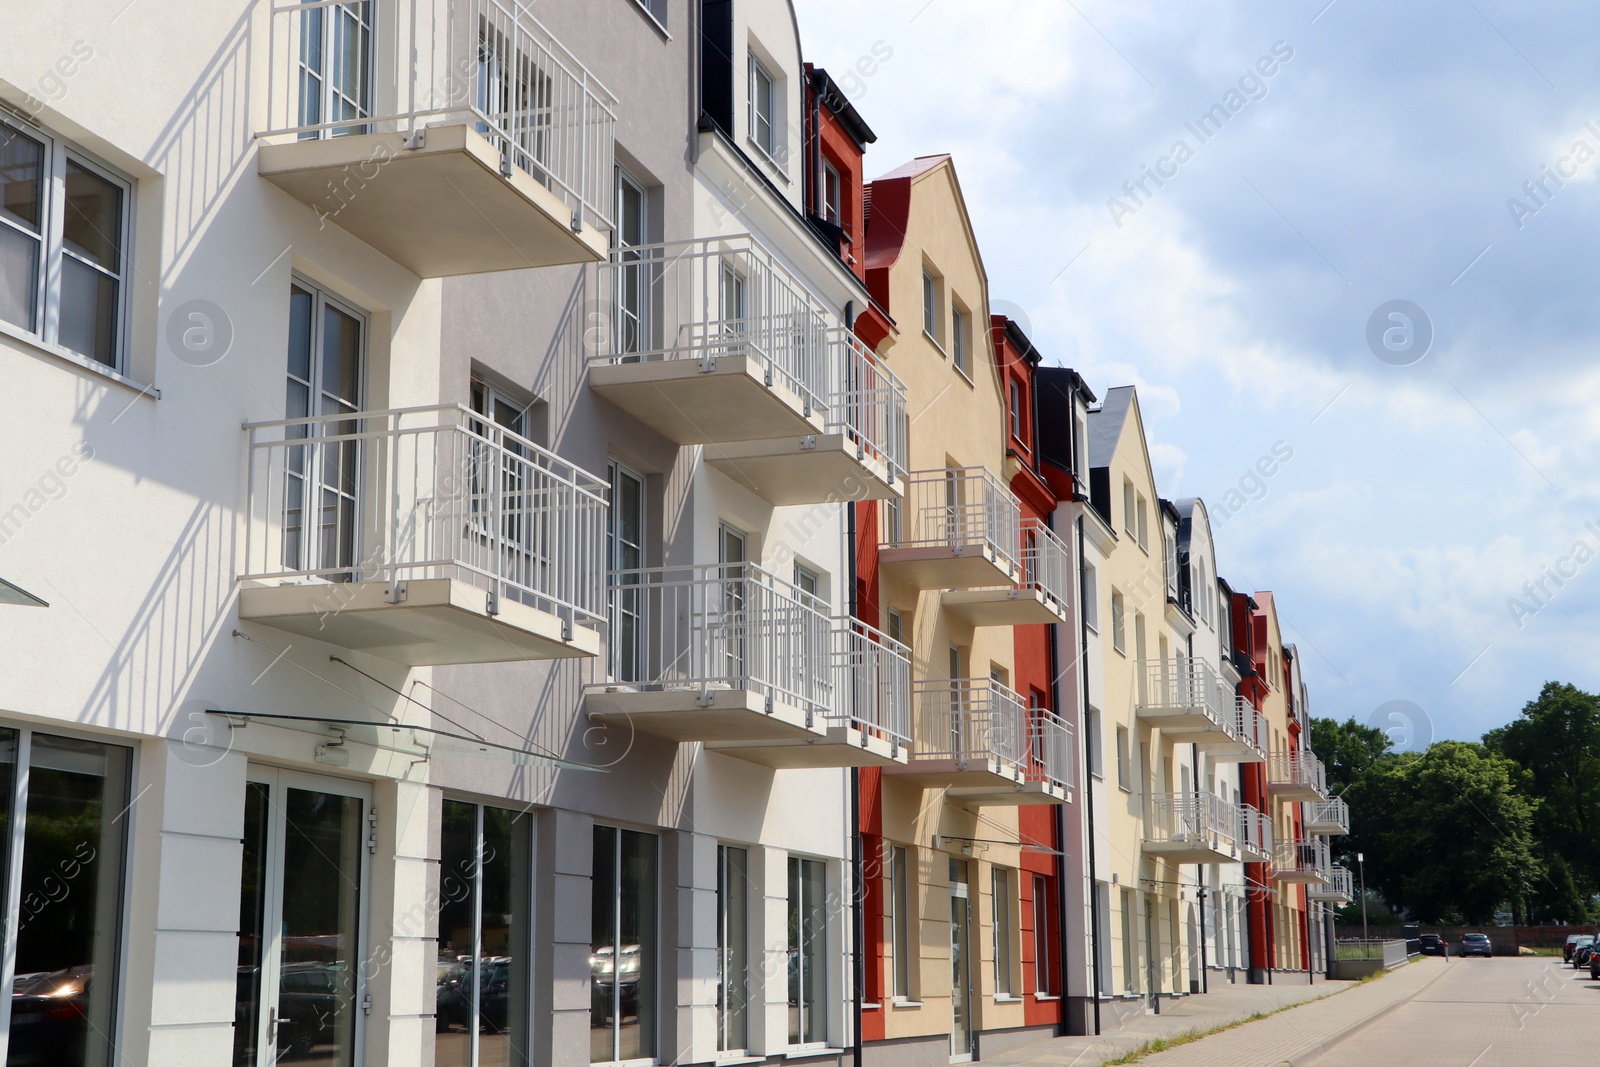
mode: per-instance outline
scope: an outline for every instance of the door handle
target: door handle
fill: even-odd
[[[269,1042],[275,1047],[278,1028],[278,1013],[276,1007],[269,1008],[268,1033]]]

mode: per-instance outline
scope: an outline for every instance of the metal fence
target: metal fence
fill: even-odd
[[[1164,660],[1145,660],[1140,663],[1139,690],[1139,704],[1150,709],[1181,709],[1203,713],[1217,725],[1225,729],[1236,727],[1236,717],[1233,713],[1235,696],[1208,664],[1201,660],[1180,657]]]
[[[1225,851],[1234,850],[1242,827],[1239,807],[1210,792],[1184,792],[1147,794],[1144,807],[1144,837],[1146,841],[1203,844],[1213,844]]]
[[[1350,811],[1347,803],[1342,798],[1334,797],[1326,800],[1308,801],[1303,803],[1303,823],[1314,826],[1338,826],[1341,832],[1348,832],[1350,824]],[[1314,833],[1326,832],[1321,830],[1313,830]]]
[[[1329,845],[1326,838],[1313,838],[1281,841],[1276,846],[1273,862],[1273,877],[1298,876],[1313,876],[1324,881],[1328,879],[1331,866]]]
[[[1270,816],[1249,804],[1240,804],[1240,843],[1243,849],[1254,854],[1263,860],[1270,859],[1274,854],[1274,837],[1273,826]]]
[[[452,577],[555,614],[570,623],[599,624],[606,614],[604,570],[608,491],[605,481],[463,407],[446,405],[317,416],[247,425],[247,528],[243,579],[347,582]]]
[[[750,563],[733,563],[612,571],[611,675],[616,682],[650,690],[695,692],[708,705],[714,691],[753,690],[825,719],[837,708],[833,625],[820,598]]]
[[[1234,730],[1239,739],[1249,744],[1265,757],[1270,745],[1270,730],[1265,716],[1245,697],[1239,696],[1235,698],[1233,716]]]
[[[907,476],[905,499],[899,508],[900,522],[887,524],[884,533],[888,548],[944,547],[960,552],[977,545],[994,557],[1002,567],[1021,573],[1022,522],[1020,504],[1009,488],[986,468],[974,467],[915,471]]]
[[[837,703],[825,713],[829,723],[861,731],[889,741],[896,751],[908,745],[911,733],[911,692],[909,651],[906,646],[857,618],[833,619],[835,690]]]
[[[1029,770],[1029,713],[1021,697],[1002,684],[991,679],[931,679],[913,683],[914,719],[913,759],[998,762],[1006,772],[1021,780]]]
[[[524,170],[563,199],[579,221],[610,229],[615,195],[614,156],[617,99],[532,14],[524,0],[312,0],[304,3],[274,3],[271,8],[268,121],[261,137],[288,140],[399,132],[415,142],[431,126],[470,124],[501,151],[503,171]]]
[[[1324,765],[1321,760],[1309,751],[1292,752],[1280,750],[1270,754],[1268,761],[1268,785],[1310,788],[1325,796],[1327,791]]]

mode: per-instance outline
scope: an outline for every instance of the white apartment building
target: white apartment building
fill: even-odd
[[[49,605],[0,604],[0,803],[5,806],[0,1064],[214,1064],[643,1064],[837,1057],[850,1034],[849,767],[905,762],[908,679],[904,647],[850,617],[847,501],[894,496],[903,477],[903,392],[843,332],[865,293],[807,226],[799,35],[788,0],[674,6],[653,0],[314,0],[173,7],[93,0],[72,12],[12,4],[0,42],[0,366],[11,402],[0,426],[0,573]]]

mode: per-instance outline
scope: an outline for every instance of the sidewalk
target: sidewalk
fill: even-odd
[[[1161,1016],[1145,1013],[1142,1002],[1102,1003],[1102,1035],[1050,1039],[982,1060],[984,1064],[1050,1067],[1094,1067],[1127,1054],[1155,1038],[1172,1038],[1191,1030],[1205,1031],[1293,1005],[1304,1006],[1140,1060],[1141,1067],[1245,1067],[1291,1063],[1413,996],[1445,970],[1416,961],[1370,983],[1319,981],[1313,985],[1213,985],[1211,993],[1163,1002]]]

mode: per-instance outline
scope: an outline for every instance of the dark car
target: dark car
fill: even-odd
[[[1493,946],[1487,935],[1480,933],[1467,933],[1462,936],[1459,952],[1462,957],[1473,956],[1481,956],[1488,958],[1493,957]]]
[[[1424,934],[1419,938],[1420,946],[1420,952],[1424,955],[1434,955],[1448,957],[1448,943],[1440,934]]]
[[[44,1067],[64,1062],[82,1062],[88,1031],[88,1012],[92,971],[89,966],[79,966],[56,971],[16,977],[12,999],[8,1064],[18,1067]]]
[[[1573,950],[1572,964],[1575,969],[1587,966],[1595,954],[1596,943],[1592,942],[1579,946]]]
[[[1563,961],[1570,963],[1576,950],[1582,946],[1592,943],[1595,938],[1591,935],[1578,935],[1574,934],[1567,937],[1563,947]]]
[[[474,978],[469,963],[460,963],[447,970],[436,986],[436,1031],[442,1033],[457,1025],[471,1032],[472,995]],[[503,1032],[507,1025],[509,1001],[510,957],[501,957],[482,960],[478,972],[483,984],[479,1000],[479,1023],[492,1032]]]
[[[1591,979],[1600,980],[1600,955],[1591,951],[1588,958],[1588,967]]]

